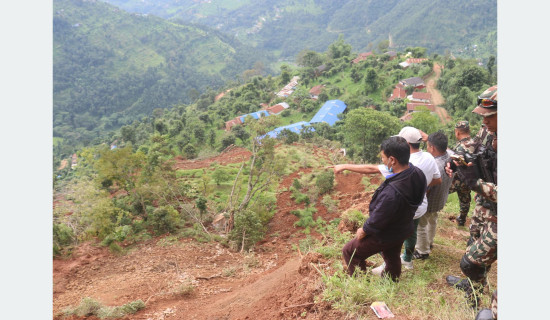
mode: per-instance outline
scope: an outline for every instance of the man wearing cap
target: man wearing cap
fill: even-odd
[[[449,175],[455,172],[470,188],[476,192],[476,204],[472,218],[470,229],[471,238],[460,263],[460,268],[467,278],[463,279],[453,276],[447,276],[447,282],[459,289],[465,291],[472,306],[476,307],[479,302],[479,295],[486,284],[487,274],[493,262],[497,261],[497,152],[497,85],[486,90],[478,97],[477,106],[472,112],[483,116],[483,126],[478,134],[481,144],[476,154],[483,162],[471,162],[466,166],[460,165],[454,160],[453,165],[448,165],[446,170]],[[481,163],[484,168],[476,168],[476,163]]]
[[[401,129],[398,135],[406,140],[410,149],[410,157],[409,162],[421,169],[425,176],[428,188],[434,185],[441,184],[442,181],[440,173],[434,158],[430,153],[420,150],[420,144],[423,138],[422,132],[416,128],[408,126]],[[419,221],[418,219],[426,213],[428,205],[426,194],[424,194],[422,203],[415,212],[414,221],[414,232],[404,241],[404,252],[401,258],[402,265],[407,269],[413,269],[413,258],[425,259],[430,255],[421,255],[414,251],[417,239],[417,228]],[[385,264],[371,270],[375,275],[380,275],[385,268]],[[388,173],[381,169],[381,172],[385,177]],[[416,257],[412,256],[416,253]]]
[[[385,175],[386,179],[377,189],[373,195],[369,207],[369,217],[361,228],[357,230],[355,238],[348,242],[342,250],[343,255],[349,274],[353,275],[357,267],[364,271],[367,269],[365,259],[377,253],[381,253],[386,265],[384,272],[393,280],[397,280],[401,273],[401,263],[399,255],[404,240],[413,230],[413,217],[417,208],[421,204],[426,191],[426,180],[422,171],[409,163],[410,152],[408,144],[403,138],[394,136],[383,141],[380,147],[381,166],[389,173]],[[338,173],[346,170],[366,174],[380,173],[379,166],[367,164],[344,164],[334,166],[334,172]]]
[[[469,121],[457,121],[454,132],[457,140],[457,143],[453,149],[454,153],[463,155],[467,153],[473,154],[478,143],[476,138],[472,138],[470,135]],[[451,184],[451,188],[449,190],[449,194],[456,192],[459,200],[460,208],[460,215],[456,219],[458,226],[464,226],[470,208],[471,198],[471,189],[466,185],[455,175]]]

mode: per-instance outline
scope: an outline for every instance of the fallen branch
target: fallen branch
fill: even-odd
[[[205,280],[209,280],[213,278],[221,277],[221,274],[216,274],[211,276],[205,277],[195,277],[195,279]]]
[[[306,306],[315,305],[315,303],[311,302],[313,303],[307,303],[298,305],[294,305],[282,308],[282,310],[283,310],[296,307],[302,307]]]

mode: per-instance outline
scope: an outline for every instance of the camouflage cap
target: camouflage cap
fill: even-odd
[[[469,129],[469,122],[464,120],[465,121],[458,121],[455,126],[455,128],[460,129]]]
[[[477,107],[471,112],[479,114],[485,117],[490,116],[497,113],[497,85],[491,87],[486,90],[478,97],[477,102]]]

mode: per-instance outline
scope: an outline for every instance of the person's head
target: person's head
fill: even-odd
[[[413,150],[418,150],[420,146],[420,142],[422,141],[422,136],[419,130],[413,127],[407,126],[403,128],[402,128],[398,135],[400,137],[404,138]]]
[[[434,156],[437,156],[445,153],[448,145],[448,139],[446,135],[441,131],[436,131],[438,132],[433,133],[428,136],[427,147],[427,151]]]
[[[483,123],[487,128],[490,132],[496,132],[497,130],[497,85],[491,87],[486,90],[478,97],[477,102],[477,107],[471,112],[481,115],[483,118]]]
[[[468,136],[470,135],[470,131],[469,122],[467,121],[458,121],[455,125],[455,137],[458,139],[460,139],[460,137]]]
[[[408,165],[410,156],[410,150],[409,145],[405,139],[401,137],[397,136],[393,136],[386,139],[381,143],[380,148],[381,152],[380,153],[382,162],[389,168],[393,167],[397,164],[403,166]]]

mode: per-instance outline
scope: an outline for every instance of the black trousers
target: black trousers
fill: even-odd
[[[366,259],[371,256],[377,253],[381,253],[385,263],[385,268],[383,273],[387,274],[395,281],[399,278],[401,271],[401,265],[400,252],[405,239],[393,242],[381,242],[377,239],[373,239],[373,237],[367,236],[359,240],[355,238],[348,242],[343,248],[343,256],[347,266],[348,266],[348,273],[352,276],[357,266],[364,271],[366,270]]]

